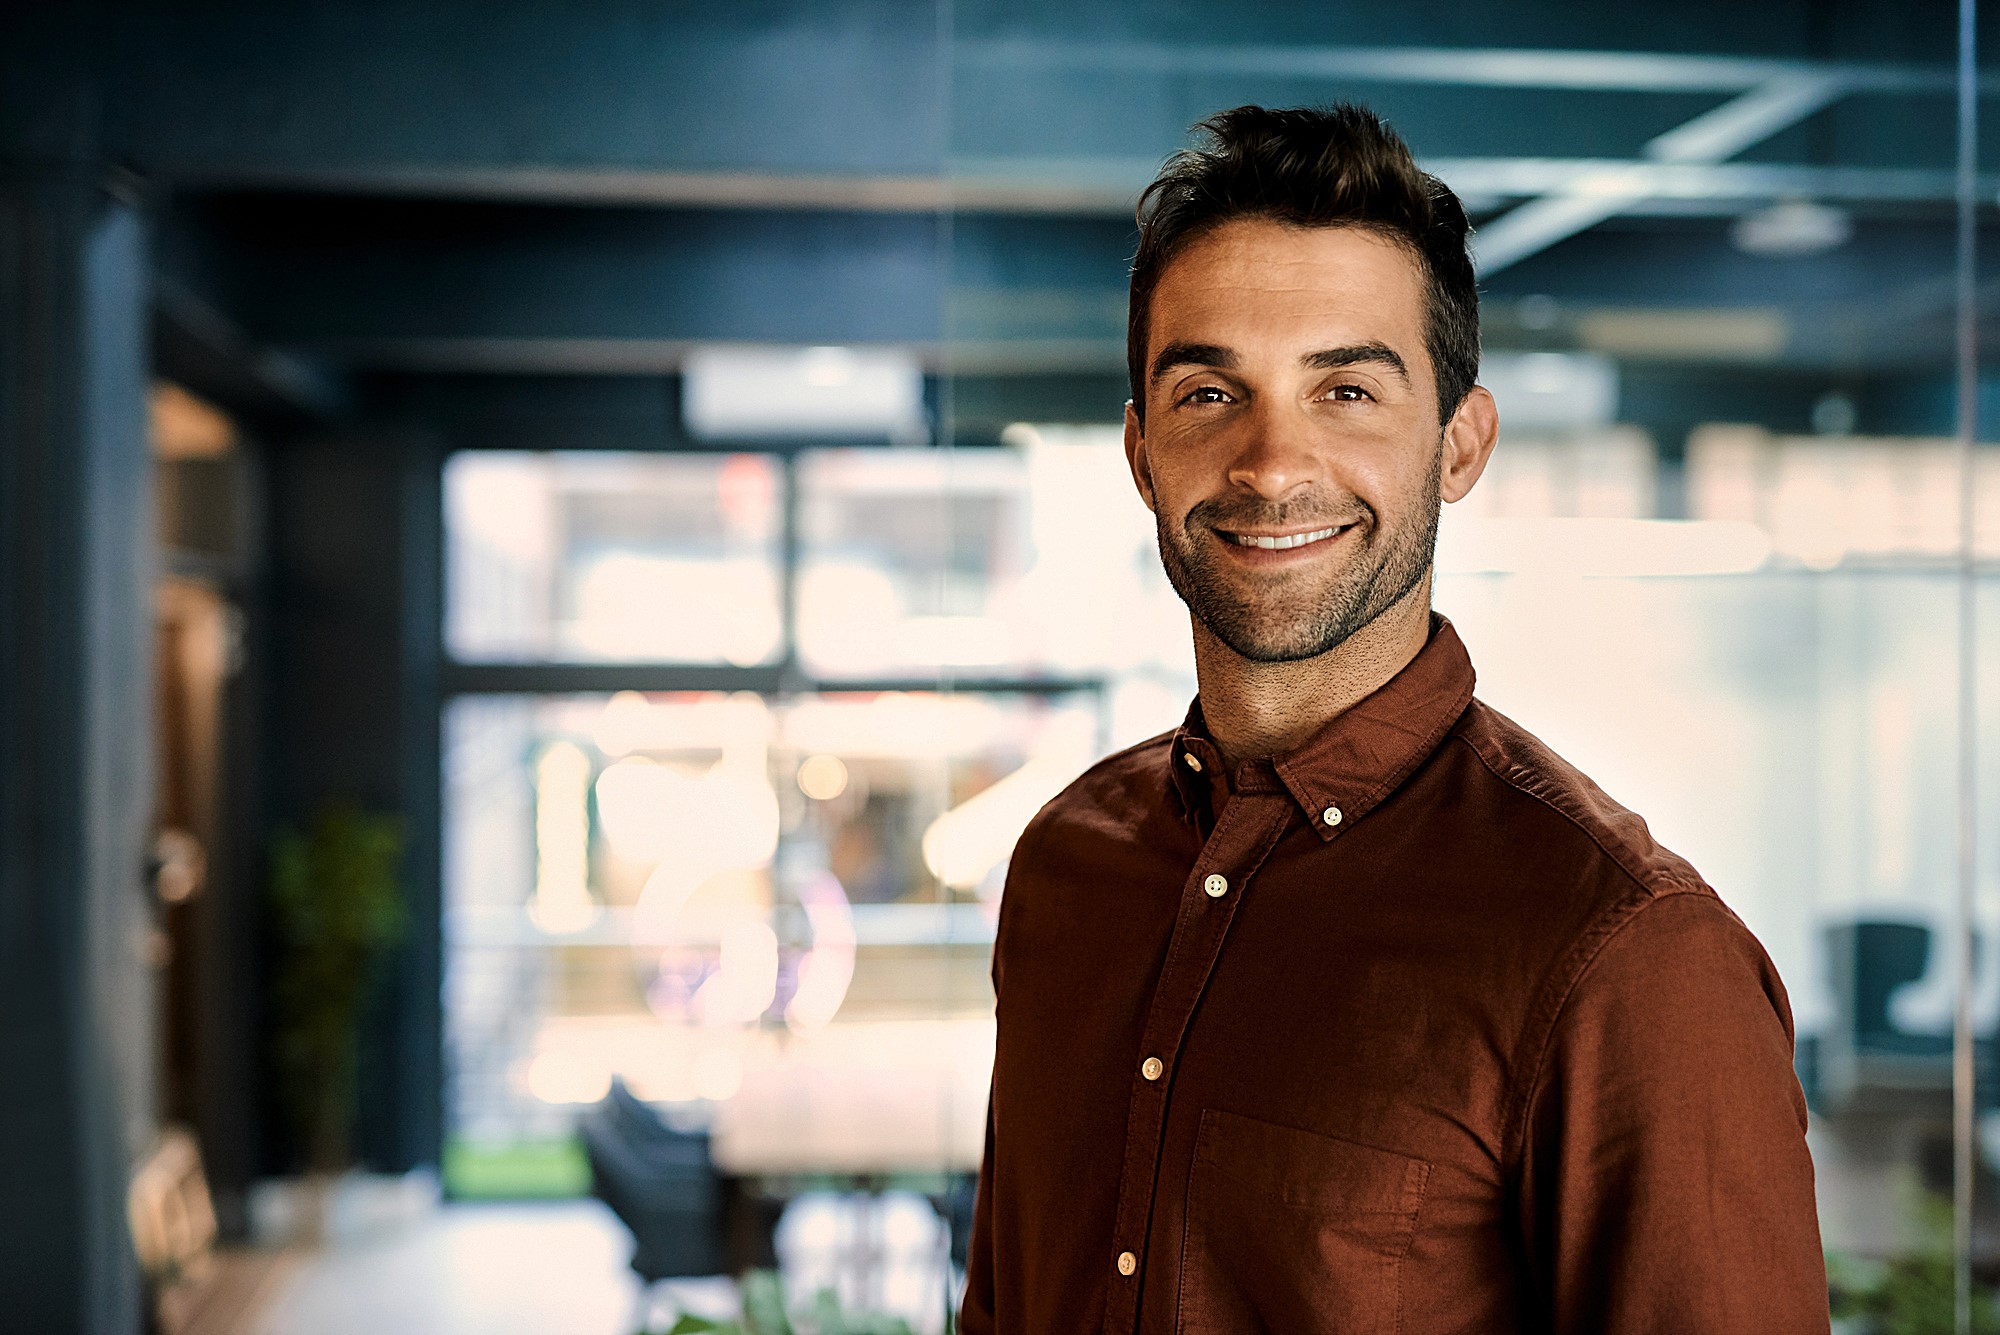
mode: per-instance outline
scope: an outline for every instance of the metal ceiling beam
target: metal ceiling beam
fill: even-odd
[[[1614,92],[1745,92],[1785,78],[1835,77],[1851,90],[1890,93],[1948,93],[1955,85],[1950,67],[1847,62],[1829,63],[1749,57],[1610,51],[1270,45],[1186,45],[1125,41],[1074,42],[1001,39],[958,43],[952,55],[956,66],[985,70],[1055,70],[1212,76],[1242,75],[1431,85]]]
[[[449,223],[410,232],[408,206],[294,199],[212,205],[212,226],[236,249],[217,291],[238,294],[237,318],[252,339],[353,370],[656,375],[678,367],[689,345],[708,341],[895,344],[917,350],[931,366],[961,372],[1118,371],[1122,365],[1130,226],[1124,219],[961,217],[948,234],[927,220],[893,215],[460,207]],[[1532,292],[1567,308],[1746,307],[1794,312],[1796,329],[1824,326],[1827,312],[1858,311],[1867,323],[1885,317],[1885,298],[1949,272],[1948,230],[1919,219],[1866,219],[1849,245],[1804,265],[1747,255],[1728,246],[1713,225],[1680,223],[1641,232],[1599,231],[1500,275],[1488,285],[1496,308]]]
[[[1782,74],[1649,141],[1642,151],[1647,162],[1671,165],[1716,164],[1802,121],[1855,89],[1839,74],[1814,72]],[[1649,193],[1647,175],[1638,167],[1623,167],[1583,176],[1559,192],[1527,203],[1478,229],[1473,246],[1480,274],[1488,275],[1623,212]]]
[[[331,417],[349,406],[349,391],[341,376],[313,358],[259,346],[233,319],[182,281],[156,271],[153,276],[151,344],[155,373],[180,384],[254,424]]]
[[[948,175],[877,177],[571,169],[446,168],[357,172],[310,169],[199,174],[182,184],[190,192],[241,190],[521,203],[568,203],[672,209],[749,209],[785,212],[958,213],[1130,218],[1135,201],[1160,164],[1154,159],[1123,158],[961,159]],[[1799,196],[1846,203],[1949,203],[1955,178],[1949,169],[1562,157],[1454,156],[1421,159],[1424,168],[1449,183],[1474,211],[1544,195],[1602,190],[1604,181],[1626,187],[1624,212],[1644,214],[1650,201],[1745,203]],[[1982,198],[2000,192],[2000,175],[1981,179]]]
[[[1649,200],[1754,201],[1804,195],[1837,202],[1870,203],[1946,202],[1951,198],[1954,176],[1949,169],[1820,166],[1768,163],[1713,163],[1544,158],[1456,158],[1423,160],[1424,167],[1447,182],[1464,197],[1517,198],[1579,190],[1589,182],[1611,177],[1642,189],[1630,212]],[[1982,193],[2000,192],[2000,175],[1983,179]]]
[[[1647,200],[1753,202],[1805,195],[1842,203],[1949,203],[1956,181],[1950,169],[1639,159],[1488,156],[1421,157],[1421,166],[1449,184],[1475,210],[1509,201],[1563,193],[1609,193],[1614,186],[1626,203],[1621,212],[1644,212]],[[1070,214],[1130,217],[1138,195],[1159,168],[1153,159],[1103,158],[1095,159],[961,160],[938,192],[951,207],[970,213]],[[1981,178],[1982,197],[2000,192],[2000,175]]]
[[[953,179],[935,174],[776,173],[751,170],[693,170],[579,166],[434,165],[357,168],[302,162],[285,166],[197,167],[176,174],[175,183],[185,193],[244,192],[294,192],[424,199],[686,208],[925,213],[945,211],[956,203]]]

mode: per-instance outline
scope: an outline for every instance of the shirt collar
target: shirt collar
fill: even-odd
[[[1230,777],[1231,787],[1242,793],[1282,785],[1305,813],[1308,825],[1329,841],[1351,827],[1398,787],[1438,746],[1472,700],[1475,676],[1468,654],[1448,619],[1434,613],[1431,637],[1415,657],[1388,683],[1335,717],[1296,749],[1267,761],[1244,761]],[[1170,747],[1171,778],[1188,812],[1200,811],[1209,803],[1212,780],[1222,772],[1223,758],[1207,732],[1198,697]]]

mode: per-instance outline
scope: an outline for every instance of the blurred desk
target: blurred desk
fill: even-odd
[[[781,1050],[747,1064],[740,1091],[718,1107],[712,1129],[712,1152],[721,1171],[740,1177],[794,1175],[883,1176],[902,1173],[977,1172],[983,1151],[986,1105],[994,1047],[994,1026],[990,1016],[949,1019],[836,1023],[812,1035],[792,1039]]]

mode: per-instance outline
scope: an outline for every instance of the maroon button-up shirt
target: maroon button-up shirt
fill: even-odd
[[[1827,1298],[1787,997],[1763,949],[1690,866],[1652,841],[1645,825],[1515,724],[1473,699],[1473,671],[1458,636],[1439,618],[1429,643],[1399,675],[1292,753],[1227,774],[1195,708],[1184,728],[1103,760],[1041,812],[1019,842],[1008,877],[994,959],[999,1038],[962,1326],[965,1333],[1134,1332],[1415,1335],[1449,1332],[1826,1332]]]

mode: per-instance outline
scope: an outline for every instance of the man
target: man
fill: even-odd
[[[1452,627],[1429,611],[1438,506],[1468,494],[1495,446],[1496,407],[1477,376],[1477,303],[1462,207],[1366,110],[1274,111],[1248,106],[1204,121],[1205,147],[1174,157],[1143,197],[1131,293],[1126,451],[1171,580],[1191,611],[1200,696],[1182,728],[1100,762],[1039,814],[1011,863],[993,963],[999,1039],[962,1324],[964,1332],[1242,1332],[1430,1335],[1434,1332],[1825,1332],[1827,1299],[1786,995],[1764,951],[1690,866],[1652,841],[1644,825],[1516,725],[1473,699],[1474,671]]]

